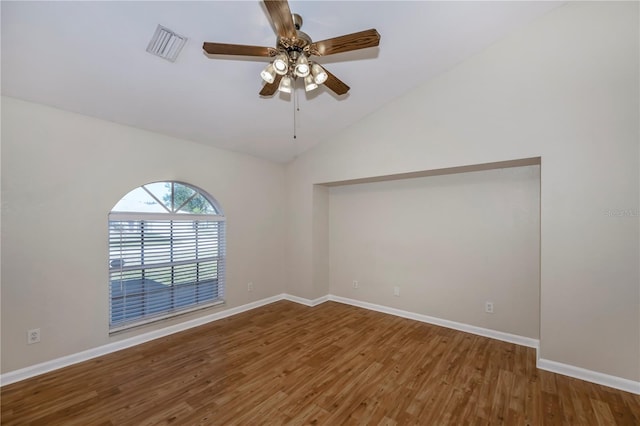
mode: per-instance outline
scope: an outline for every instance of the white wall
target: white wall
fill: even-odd
[[[11,371],[176,323],[278,294],[283,293],[285,175],[283,166],[251,157],[211,148],[185,141],[5,97],[2,104],[2,372]],[[202,311],[110,337],[108,333],[108,256],[107,223],[108,213],[118,200],[132,189],[150,181],[179,180],[198,186],[216,198],[221,205],[227,218],[227,263],[226,306]],[[41,328],[41,343],[26,345],[26,329]],[[248,281],[254,282],[255,291],[247,293]]]
[[[539,166],[528,166],[334,187],[330,189],[329,214],[330,294],[411,311],[417,313],[536,339],[539,335],[539,239],[540,233]],[[485,301],[494,302],[494,314],[485,313]],[[393,286],[400,287],[400,296],[393,296]],[[358,280],[358,288],[353,288],[353,280]]]
[[[570,2],[369,116],[326,143],[299,157],[287,169],[289,292],[312,299],[328,293],[329,283],[321,283],[310,254],[326,247],[317,215],[324,213],[322,203],[314,203],[314,184],[541,156],[541,295],[540,318],[541,358],[636,381],[640,380],[640,221],[638,216],[612,217],[605,212],[615,209],[640,209],[639,147],[639,10],[637,2]]]
[[[203,188],[220,202],[228,218],[228,308],[281,292],[284,265],[288,293],[312,299],[330,293],[329,188],[318,184],[541,156],[540,327],[542,358],[638,381],[640,377],[640,218],[636,215],[606,215],[611,211],[640,209],[639,142],[639,10],[637,2],[571,2],[376,112],[287,166],[285,177],[281,165],[3,97],[2,106],[2,372],[12,370],[108,343],[107,258],[106,224],[108,211],[129,190],[152,180],[182,180]],[[27,347],[25,330],[41,327],[43,342]],[[245,292],[248,280],[256,284],[254,293]],[[128,337],[138,331],[112,338]]]

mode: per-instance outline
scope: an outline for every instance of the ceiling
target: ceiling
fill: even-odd
[[[141,1],[1,2],[2,94],[217,147],[245,153],[280,162],[287,162],[314,145],[328,139],[395,98],[450,68],[562,3],[541,1],[504,2],[358,1],[290,1],[290,9],[304,18],[302,29],[315,41],[376,27],[381,36],[380,47],[316,58],[319,62],[352,88],[347,95],[339,96],[323,87],[307,95],[299,85],[294,95],[277,94],[270,99],[258,96],[263,84],[259,75],[269,58],[209,57],[201,50],[204,41],[267,46],[275,46],[275,36],[264,5],[259,1]],[[151,55],[146,49],[158,23],[189,38],[175,64]],[[296,136],[294,140],[294,100],[297,95],[299,111],[295,113]]]

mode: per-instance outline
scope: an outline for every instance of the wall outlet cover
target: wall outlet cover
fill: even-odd
[[[38,328],[36,329],[32,329],[27,331],[27,344],[32,344],[40,342],[40,329]]]
[[[494,313],[494,306],[492,302],[486,302],[485,305],[485,312],[488,313]]]

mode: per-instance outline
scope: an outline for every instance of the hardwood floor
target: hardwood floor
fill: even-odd
[[[384,425],[640,425],[640,396],[535,369],[536,350],[333,302],[310,308],[284,300],[255,310],[7,386],[1,390],[2,425],[151,425],[168,424],[191,425],[253,424]]]

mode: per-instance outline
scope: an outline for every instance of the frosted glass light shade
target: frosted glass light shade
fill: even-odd
[[[328,78],[328,75],[326,71],[318,64],[313,64],[311,68],[311,73],[314,79],[314,82],[319,85],[324,83]]]
[[[274,60],[273,63],[274,69],[277,74],[281,75],[285,75],[287,72],[289,67],[289,63],[288,56],[283,52],[279,54],[278,54]]]
[[[281,79],[278,90],[285,93],[291,93],[293,85],[293,82],[291,77],[289,76],[285,76]]]
[[[310,73],[310,68],[309,63],[307,57],[303,54],[301,54],[298,58],[295,65],[294,72],[298,77],[302,77],[303,78],[309,75]]]
[[[270,84],[274,82],[276,73],[275,72],[273,64],[269,64],[260,74],[263,80],[268,83]]]
[[[317,88],[319,84],[316,84],[312,75],[306,75],[308,76],[304,78],[305,90],[307,92],[311,91]]]

